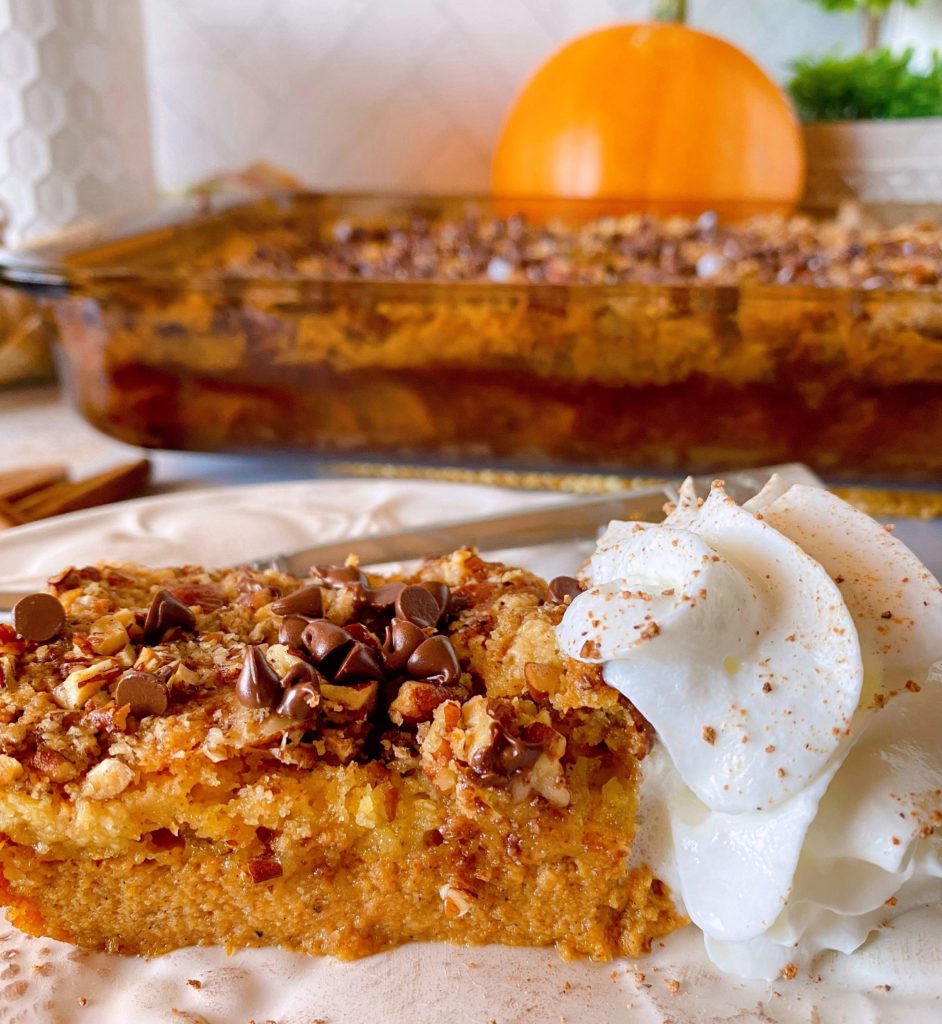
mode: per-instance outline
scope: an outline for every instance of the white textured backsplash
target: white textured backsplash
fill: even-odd
[[[0,203],[11,213],[15,235],[31,238],[87,216],[106,215],[146,199],[152,190],[151,161],[158,186],[171,189],[263,159],[280,166],[317,188],[354,190],[477,191],[487,189],[489,160],[506,109],[526,79],[547,56],[573,36],[610,23],[645,19],[654,0],[0,0]],[[803,0],[689,0],[690,24],[730,39],[757,58],[780,81],[797,54],[860,47],[861,19],[853,14],[829,15]],[[898,5],[888,20],[887,39],[901,45],[912,41],[925,50],[942,44],[942,0],[934,0],[917,11]]]
[[[261,159],[279,164],[314,186],[332,189],[459,191],[486,189],[491,151],[507,106],[528,76],[546,56],[574,35],[617,21],[643,20],[653,0],[142,0],[147,39],[156,171],[160,184],[171,188]],[[854,15],[830,15],[802,0],[690,0],[690,23],[740,44],[781,80],[790,60],[799,53],[861,43],[860,23]]]
[[[154,191],[142,28],[137,0],[0,0],[0,201],[10,222],[9,239],[15,241],[46,234],[79,220],[113,215],[149,201]]]

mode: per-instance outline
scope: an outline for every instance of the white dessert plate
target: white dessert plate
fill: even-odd
[[[933,906],[904,914],[852,956],[822,956],[813,976],[769,983],[745,981],[720,974],[706,959],[699,933],[692,926],[672,936],[643,961],[606,964],[564,963],[554,951],[414,945],[350,964],[273,950],[244,951],[229,957],[220,949],[186,949],[152,961],[84,953],[51,940],[26,938],[10,926],[0,929],[0,1024],[265,1024],[362,1024],[365,1020],[396,1024],[564,1022],[568,1024],[714,1024],[756,1022],[770,1024],[933,1024],[942,1018],[942,906]],[[358,480],[271,484],[160,496],[61,517],[0,533],[0,590],[33,587],[64,565],[123,559],[155,564],[238,562],[270,552],[343,537],[558,502],[559,496],[449,484]],[[592,544],[505,552],[503,556],[549,576],[577,569]],[[938,572],[942,558],[942,527],[913,524],[899,531]]]

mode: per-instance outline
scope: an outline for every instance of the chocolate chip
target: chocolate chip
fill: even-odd
[[[322,677],[314,667],[305,662],[297,662],[291,666],[286,674],[281,680],[282,687],[286,689],[296,684],[315,684],[319,687]]]
[[[377,654],[367,645],[356,641],[345,657],[333,677],[333,682],[340,684],[351,682],[359,682],[365,680],[382,680],[384,673]]]
[[[282,691],[281,680],[258,646],[246,646],[243,667],[236,686],[236,693],[241,703],[250,708],[272,708],[281,696]]]
[[[153,598],[144,623],[144,644],[151,645],[161,642],[169,629],[177,626],[192,631],[196,626],[196,618],[191,610],[166,590],[160,590]]]
[[[340,588],[351,587],[358,588],[362,593],[368,587],[368,579],[363,572],[354,566],[333,566],[314,566],[311,570],[312,576],[317,580],[332,588]]]
[[[421,627],[435,626],[438,620],[440,612],[438,601],[429,591],[419,585],[411,585],[404,588],[395,601],[395,607],[396,617],[408,620]]]
[[[355,640],[365,644],[379,652],[379,643],[377,638],[373,632],[364,624],[360,622],[352,622],[343,627],[346,633]]]
[[[277,713],[293,719],[302,720],[313,718],[321,699],[320,692],[316,685],[309,682],[292,685],[286,690],[282,699],[277,708]]]
[[[286,615],[279,628],[278,639],[281,644],[297,649],[302,648],[302,635],[305,627],[313,620],[302,615]]]
[[[341,659],[342,655],[354,641],[345,630],[326,619],[318,619],[309,623],[302,632],[302,642],[314,660],[327,674],[331,674]]]
[[[458,681],[460,677],[460,665],[452,644],[447,637],[437,635],[425,639],[416,649],[407,661],[407,670],[413,678],[447,685]]]
[[[422,581],[418,585],[429,592],[436,601],[439,607],[439,622],[449,609],[451,593],[449,586],[442,581],[434,580],[432,581]]]
[[[387,669],[397,671],[404,668],[409,659],[418,646],[424,642],[427,638],[426,632],[407,619],[393,618],[391,623],[387,628],[382,650],[383,661]]]
[[[470,766],[484,785],[499,787],[507,785],[512,776],[533,766],[539,758],[543,749],[542,743],[511,735],[501,726],[494,723],[494,738],[491,744],[476,751],[470,762]]]
[[[13,627],[20,636],[27,640],[37,642],[49,640],[61,631],[65,623],[65,611],[58,598],[46,593],[34,593],[21,598],[14,606],[12,614]]]
[[[548,587],[551,599],[554,603],[563,604],[568,604],[584,591],[582,585],[575,577],[565,576],[558,576],[549,582]]]
[[[138,718],[164,714],[168,704],[167,689],[153,673],[139,671],[130,671],[121,676],[115,690],[115,702],[118,707],[130,705],[130,714]]]
[[[400,581],[393,581],[381,585],[378,587],[369,591],[367,597],[370,604],[379,609],[384,609],[392,607],[395,603],[400,594],[405,588],[405,584]]]
[[[322,616],[323,612],[322,588],[315,584],[303,587],[273,602],[271,606],[273,612],[280,615],[301,615],[316,618]]]
[[[498,756],[498,760],[501,772],[508,777],[516,773],[527,769],[536,763],[542,752],[542,745],[538,743],[531,743],[521,738],[508,735],[504,744]]]

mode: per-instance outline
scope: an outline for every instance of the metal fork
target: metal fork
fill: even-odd
[[[599,529],[613,519],[655,521],[663,518],[665,504],[677,501],[678,480],[603,496],[563,502],[537,509],[505,513],[473,519],[431,524],[387,533],[348,538],[285,553],[279,553],[245,563],[252,569],[270,569],[303,576],[313,564],[342,563],[350,553],[355,553],[364,567],[445,554],[459,547],[470,546],[485,552],[512,547],[528,547],[595,536]],[[752,497],[775,472],[791,483],[821,484],[820,479],[804,465],[795,463],[727,474],[724,478],[729,492],[739,503]],[[717,473],[693,478],[699,494],[708,489]]]
[[[462,546],[472,546],[486,552],[512,547],[528,547],[595,536],[599,529],[613,519],[657,521],[663,517],[664,504],[676,501],[680,480],[669,480],[654,486],[629,490],[599,497],[569,500],[540,508],[428,525],[386,533],[346,538],[290,552],[277,553],[243,563],[248,569],[272,569],[297,575],[306,575],[311,564],[342,563],[350,553],[356,553],[364,566],[384,564],[443,554]],[[729,493],[740,503],[754,495],[775,472],[791,483],[821,484],[820,479],[803,464],[793,463],[693,478],[698,491],[705,491],[719,475],[725,480]],[[16,602],[31,591],[0,590],[0,613],[10,610]]]

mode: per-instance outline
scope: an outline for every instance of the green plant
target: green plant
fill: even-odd
[[[811,0],[827,11],[843,11],[862,10],[878,16],[883,15],[891,7],[895,0]],[[926,0],[901,0],[911,6],[917,6]]]
[[[845,58],[834,53],[820,57],[805,57],[792,62],[794,76],[788,86],[802,121],[825,121],[930,117],[942,115],[942,57],[934,52],[927,68],[917,71],[910,66],[915,52],[910,48],[896,55],[884,47]],[[843,0],[823,0],[823,2],[838,3]]]

